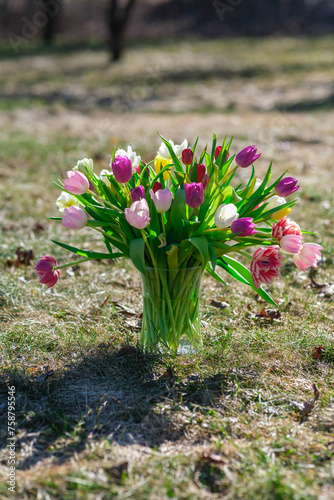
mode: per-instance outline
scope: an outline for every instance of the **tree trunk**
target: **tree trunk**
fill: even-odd
[[[131,11],[134,5],[136,0],[128,0],[124,6],[120,6],[119,0],[111,0],[110,7],[108,15],[108,24],[110,36],[110,48],[114,62],[120,59],[123,47],[125,31],[127,23],[129,19]]]
[[[45,44],[51,44],[55,36],[58,24],[58,20],[61,8],[61,3],[55,2],[51,2],[48,0],[42,0],[44,7],[43,9],[47,17],[47,21],[45,27],[43,31],[43,40]]]

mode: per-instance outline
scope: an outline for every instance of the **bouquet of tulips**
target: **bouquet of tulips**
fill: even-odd
[[[287,217],[297,200],[286,201],[286,197],[296,192],[299,187],[297,179],[283,175],[271,182],[271,163],[263,179],[256,178],[254,163],[260,156],[252,145],[235,155],[230,156],[231,142],[219,144],[214,134],[212,146],[196,155],[197,140],[191,149],[185,140],[180,146],[164,139],[156,156],[151,162],[145,164],[132,148],[114,150],[110,163],[110,170],[104,170],[98,175],[94,172],[92,159],[83,159],[67,174],[67,178],[57,185],[62,192],[56,203],[63,216],[51,218],[62,221],[63,226],[78,230],[86,226],[100,233],[107,249],[106,253],[83,250],[55,240],[55,243],[81,257],[76,263],[94,259],[116,259],[120,257],[129,257],[143,276],[144,308],[141,342],[148,347],[161,342],[176,350],[183,334],[194,344],[201,344],[198,319],[199,287],[201,274],[206,270],[213,278],[225,283],[217,271],[218,266],[235,279],[250,286],[269,303],[277,305],[261,285],[270,283],[278,276],[284,253],[292,254],[296,266],[304,272],[307,267],[315,265],[320,256],[321,245],[313,243],[304,243],[301,229],[298,224]],[[58,281],[60,269],[74,263],[59,266],[52,256],[44,256],[38,262],[36,268],[42,283],[50,287]],[[251,171],[246,185],[236,183],[234,177],[239,168]],[[250,259],[249,268],[230,255],[239,254]],[[250,256],[249,247],[256,247],[255,253]]]

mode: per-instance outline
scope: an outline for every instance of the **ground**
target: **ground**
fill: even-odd
[[[166,42],[129,46],[123,61],[111,66],[107,52],[96,47],[40,54],[32,47],[26,55],[15,59],[5,47],[0,65],[0,194],[0,255],[2,271],[0,275],[0,380],[1,498],[14,497],[7,489],[8,456],[7,401],[9,387],[16,386],[16,498],[38,498],[235,499],[333,499],[334,454],[333,331],[334,307],[333,266],[334,164],[333,39],[319,38]],[[57,215],[55,203],[59,190],[52,184],[84,156],[93,157],[96,172],[108,167],[113,146],[131,143],[144,160],[151,160],[160,144],[157,131],[179,143],[186,137],[192,144],[199,134],[201,146],[210,141],[213,129],[221,139],[234,136],[233,152],[254,143],[263,154],[256,164],[259,177],[274,158],[274,177],[286,171],[300,180],[300,201],[291,213],[303,228],[319,233],[308,238],[324,246],[322,265],[311,273],[300,273],[287,257],[281,276],[269,290],[279,305],[280,313],[268,318],[259,313],[268,307],[249,288],[228,280],[226,288],[207,277],[203,280],[201,326],[205,347],[192,354],[143,353],[137,344],[142,304],[139,275],[129,262],[91,262],[64,270],[57,285],[48,291],[40,285],[33,266],[40,255],[51,254],[62,264],[73,258],[51,242],[51,238],[102,250],[102,241],[88,230],[73,233],[45,218]],[[246,180],[250,172],[242,170],[239,179]],[[29,265],[19,264],[16,250],[21,247],[20,259]]]

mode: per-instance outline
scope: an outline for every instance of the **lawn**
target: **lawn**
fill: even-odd
[[[129,47],[122,62],[111,66],[106,50],[94,47],[40,54],[33,48],[19,58],[11,57],[7,46],[0,49],[0,245],[0,498],[41,499],[208,499],[329,500],[333,498],[334,476],[334,273],[333,269],[334,203],[334,138],[334,38],[324,38],[163,41]],[[151,161],[160,144],[157,131],[179,143],[186,137],[192,144],[200,134],[200,147],[210,142],[213,129],[221,139],[234,136],[233,153],[252,143],[263,153],[256,165],[260,178],[273,158],[275,178],[286,170],[301,181],[300,198],[291,215],[303,228],[319,233],[309,239],[325,247],[319,268],[302,274],[287,257],[281,277],[268,289],[280,307],[273,317],[264,316],[267,306],[252,290],[225,277],[229,286],[218,284],[209,277],[203,279],[201,325],[205,347],[191,354],[145,353],[137,346],[142,305],[139,274],[128,261],[90,262],[64,270],[57,285],[49,290],[40,285],[34,266],[41,255],[52,254],[62,265],[74,257],[53,244],[51,238],[103,252],[102,239],[88,229],[75,233],[46,218],[58,215],[55,202],[59,192],[54,183],[82,157],[93,157],[96,173],[108,167],[113,147],[131,144],[144,160]],[[16,494],[8,492],[7,404],[8,388],[14,386],[16,399]],[[238,180],[246,180],[249,172],[243,169]]]

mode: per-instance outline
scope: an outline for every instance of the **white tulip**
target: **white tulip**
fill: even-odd
[[[60,212],[64,212],[65,208],[67,208],[71,206],[80,206],[80,204],[76,198],[72,195],[68,193],[64,192],[62,192],[58,198],[56,202],[56,204]]]
[[[222,229],[230,226],[234,221],[238,219],[237,207],[233,204],[221,204],[216,211],[215,215],[214,220],[216,227]]]
[[[115,154],[115,158],[117,156],[126,156],[130,159],[133,169],[137,168],[140,164],[141,158],[141,156],[137,155],[135,151],[132,150],[132,146],[128,144],[126,152],[124,149],[118,149]]]
[[[76,171],[80,171],[81,173],[85,174],[88,172],[93,172],[93,160],[91,159],[85,158],[83,159],[78,161],[76,166],[74,166],[72,170]]]

